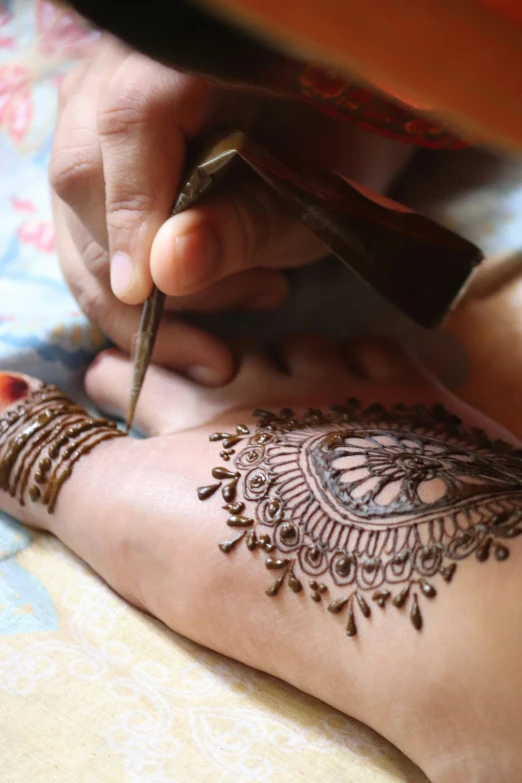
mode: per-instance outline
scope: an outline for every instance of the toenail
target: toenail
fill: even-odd
[[[0,373],[0,409],[7,407],[15,403],[20,401],[26,397],[30,391],[28,383],[20,376],[8,373]]]
[[[219,385],[222,381],[222,374],[217,370],[213,368],[201,365],[197,365],[192,367],[188,368],[187,373],[189,377],[195,381],[204,385],[213,386]]]

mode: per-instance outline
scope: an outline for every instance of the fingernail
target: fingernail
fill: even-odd
[[[210,282],[215,275],[219,260],[219,247],[217,239],[211,229],[205,226],[201,226],[177,237],[175,243],[175,262],[177,266],[176,274],[179,285],[181,291],[189,290],[204,282]]]
[[[134,282],[134,268],[130,257],[125,253],[118,251],[112,255],[110,266],[110,277],[111,287],[115,295],[119,298],[125,297],[132,289]]]
[[[193,366],[188,369],[187,374],[195,381],[204,385],[213,386],[219,385],[222,379],[222,375],[215,369],[204,366]]]

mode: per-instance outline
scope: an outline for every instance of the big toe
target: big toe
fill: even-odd
[[[378,382],[385,382],[410,386],[422,386],[428,384],[433,385],[434,379],[407,348],[395,340],[382,336],[371,335],[356,338],[346,343],[344,350],[347,363],[353,373],[363,380]]]
[[[345,378],[348,371],[339,348],[333,341],[324,335],[311,333],[303,333],[286,338],[281,345],[279,351],[283,365],[289,374],[304,381],[313,381],[319,379],[333,381],[340,377]]]

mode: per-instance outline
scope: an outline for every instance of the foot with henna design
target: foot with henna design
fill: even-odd
[[[522,721],[522,677],[518,658],[522,642],[522,538],[522,453],[512,436],[453,397],[395,346],[367,339],[342,350],[320,337],[296,337],[285,342],[274,357],[262,351],[245,351],[236,378],[224,389],[205,389],[156,367],[150,369],[135,420],[148,439],[129,439],[104,419],[93,419],[54,388],[22,375],[0,374],[0,507],[28,525],[49,530],[80,556],[126,599],[195,641],[279,677],[376,729],[419,765],[433,783],[514,783],[522,779],[519,728]],[[127,405],[133,367],[120,353],[106,351],[91,368],[86,379],[87,391],[103,411],[123,417]]]

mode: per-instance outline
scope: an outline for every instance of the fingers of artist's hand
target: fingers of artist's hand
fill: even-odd
[[[166,313],[161,325],[153,356],[156,363],[186,375],[206,385],[219,385],[228,381],[233,373],[233,364],[230,350],[214,336],[186,324],[174,317],[174,312],[201,310],[208,312],[245,307],[252,309],[266,309],[275,307],[284,298],[286,291],[286,280],[277,270],[253,269],[217,282],[198,294],[174,299],[166,298]],[[90,237],[89,233],[74,214],[66,215],[66,211],[72,212],[54,196],[55,236],[63,274],[74,296],[89,319],[98,324],[105,334],[127,354],[131,352],[141,316],[141,305],[128,305],[119,301],[108,286],[102,270],[107,268],[108,253]],[[90,273],[85,265],[98,272]]]
[[[140,321],[142,306],[125,304],[119,301],[111,290],[103,271],[108,265],[108,253],[90,237],[89,233],[67,206],[60,204],[55,196],[53,200],[57,249],[63,273],[72,293],[83,311],[91,321],[95,322],[109,338],[127,354],[131,352]],[[215,337],[181,321],[167,312],[161,324],[152,359],[158,364],[188,376],[206,385],[219,385],[228,381],[233,373],[233,362],[229,349]],[[248,296],[248,292],[239,290],[235,292],[236,297]],[[96,271],[95,275],[87,267]]]
[[[278,197],[266,186],[255,183],[214,197],[204,204],[186,212],[170,218],[160,229],[153,242],[151,256],[151,270],[154,281],[161,290],[172,296],[184,296],[204,289],[218,280],[259,267],[282,269],[305,264],[324,256],[327,252],[323,244],[290,213]]]
[[[110,37],[104,36],[93,59],[65,78],[62,86],[57,126],[50,168],[50,179],[54,191],[79,219],[94,241],[107,252],[111,262],[110,284],[114,293],[121,301],[131,304],[141,303],[150,291],[152,284],[149,265],[150,248],[157,230],[170,214],[185,156],[185,140],[200,130],[214,110],[215,92],[199,80],[180,74],[128,49]],[[107,264],[103,269],[108,287]],[[99,274],[99,263],[94,271]]]

